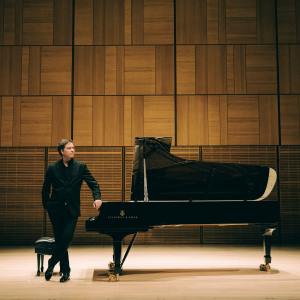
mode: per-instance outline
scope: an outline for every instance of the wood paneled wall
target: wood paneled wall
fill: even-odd
[[[93,153],[117,150],[124,154],[133,144],[135,136],[169,136],[173,138],[173,145],[191,152],[194,146],[200,152],[208,147],[218,154],[218,147],[230,151],[236,147],[247,147],[237,155],[248,157],[257,155],[257,149],[276,148],[278,166],[291,156],[281,156],[281,149],[296,149],[300,142],[300,47],[300,6],[298,0],[107,0],[1,0],[0,8],[0,150],[19,149],[56,146],[61,138],[73,138],[76,146],[86,147],[77,158],[85,160],[99,159]],[[126,188],[114,187],[113,192],[121,199],[127,199],[129,182],[126,178]],[[289,236],[284,241],[291,241],[295,235],[288,233],[296,217],[288,222],[282,222],[282,232]],[[122,158],[122,180],[130,174],[129,160]],[[286,198],[286,192],[277,194],[276,198],[285,197],[283,211],[288,204],[299,206],[292,198]],[[196,241],[201,233],[188,229],[181,232],[190,236],[189,241]],[[207,235],[203,241],[218,242],[222,239],[210,232],[212,239]],[[171,230],[161,241],[173,242]],[[295,172],[290,168],[285,172]]]

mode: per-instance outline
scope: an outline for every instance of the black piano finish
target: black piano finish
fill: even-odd
[[[279,218],[279,211],[278,202],[266,201],[257,201],[266,197],[273,187],[276,180],[274,176],[271,185],[269,179],[271,169],[265,166],[253,165],[229,164],[193,161],[183,159],[170,153],[171,143],[171,138],[148,138],[144,137],[135,139],[132,174],[131,197],[132,202],[118,202],[102,203],[99,216],[86,220],[86,230],[109,235],[113,238],[113,252],[114,262],[109,265],[115,280],[122,271],[122,266],[128,254],[138,232],[144,232],[157,226],[186,224],[191,225],[224,225],[228,224],[233,225],[247,224],[260,227],[264,238],[265,262],[262,269],[269,269],[272,232],[276,229]],[[122,260],[122,241],[128,234],[135,234],[125,254]]]
[[[165,202],[104,202],[101,207],[99,216],[91,218],[86,221],[86,231],[93,231],[108,235],[113,238],[114,263],[113,274],[121,274],[123,264],[134,240],[134,238],[122,260],[122,242],[123,238],[130,234],[135,234],[139,232],[144,232],[157,226],[186,224],[203,225],[241,225],[239,224],[251,225],[260,227],[264,237],[265,259],[265,264],[268,265],[271,261],[270,251],[271,249],[271,237],[273,230],[275,230],[279,219],[278,212],[278,202],[270,201],[261,201],[251,202],[247,201],[233,202],[174,202],[169,201]]]

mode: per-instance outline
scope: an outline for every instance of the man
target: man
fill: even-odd
[[[60,262],[61,272],[64,272],[59,282],[66,282],[70,277],[70,270],[68,252],[68,248],[72,240],[76,226],[77,220],[80,215],[80,191],[83,180],[87,183],[93,194],[94,201],[93,205],[95,209],[99,209],[102,203],[99,185],[89,171],[84,163],[74,160],[75,148],[72,140],[68,139],[62,139],[58,145],[58,151],[62,159],[50,165],[46,173],[42,191],[42,200],[44,208],[48,210],[48,214],[53,228],[56,246],[52,255],[48,262],[48,268],[45,273],[45,278],[48,282],[52,276],[55,265]],[[52,184],[52,190],[51,199],[49,196]]]

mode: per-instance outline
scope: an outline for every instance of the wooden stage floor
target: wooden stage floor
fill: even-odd
[[[36,276],[37,264],[33,246],[0,246],[0,299],[26,299],[30,300],[43,299],[47,300],[70,299],[107,299],[111,300],[122,299],[158,299],[162,300],[193,299],[214,299],[218,300],[241,299],[255,299],[300,300],[300,245],[286,246],[273,245],[271,271],[267,272],[259,271],[259,266],[263,261],[263,250],[261,245],[176,245],[150,246],[134,245],[123,267],[123,274],[118,282],[108,282],[107,271],[107,265],[112,259],[112,246],[80,246],[72,245],[70,249],[71,273],[71,280],[65,283],[59,283],[59,274],[55,274],[49,282],[45,281],[43,272],[40,277]],[[45,256],[46,262],[46,268],[49,256]],[[59,271],[57,266],[55,272]]]

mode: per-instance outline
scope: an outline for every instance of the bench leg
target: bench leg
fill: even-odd
[[[40,256],[42,255],[38,254],[37,255],[37,276],[40,276]]]
[[[41,272],[45,271],[44,270],[44,256],[42,253],[41,258]]]

